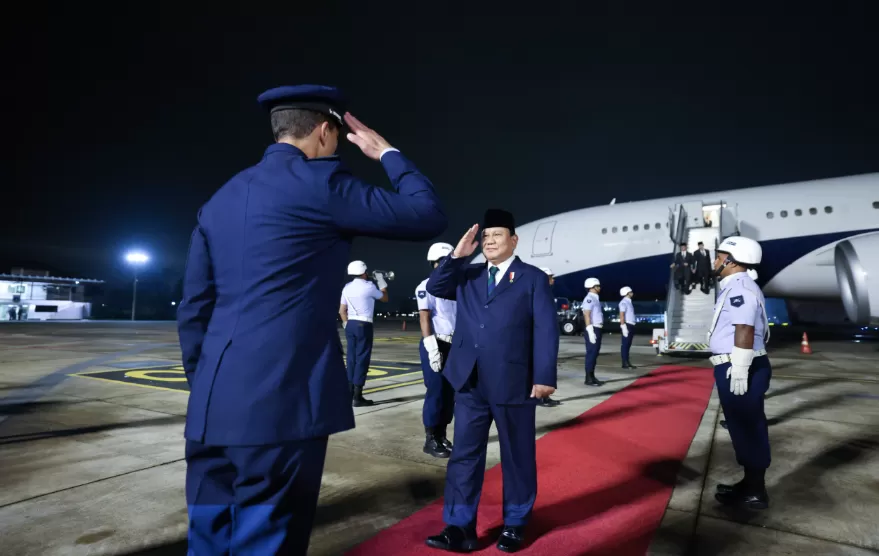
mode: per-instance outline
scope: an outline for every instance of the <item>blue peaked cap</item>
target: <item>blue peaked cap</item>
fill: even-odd
[[[344,126],[343,116],[347,109],[347,100],[339,89],[330,86],[316,85],[297,85],[295,86],[283,86],[269,89],[258,96],[257,102],[272,113],[277,110],[296,109],[311,110],[325,114],[337,121],[339,125]]]

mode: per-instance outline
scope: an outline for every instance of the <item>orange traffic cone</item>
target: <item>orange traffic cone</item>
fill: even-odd
[[[801,343],[801,353],[804,354],[812,354],[812,351],[809,344],[808,338],[806,333],[804,331],[803,337]]]

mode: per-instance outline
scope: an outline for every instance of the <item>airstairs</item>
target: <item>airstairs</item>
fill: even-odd
[[[709,353],[708,334],[713,316],[713,308],[717,293],[716,283],[707,295],[697,286],[687,295],[675,289],[674,269],[670,269],[665,324],[657,343],[659,354],[684,353],[690,354]],[[723,202],[712,204],[697,201],[679,204],[669,209],[669,227],[673,248],[669,258],[670,266],[681,243],[686,242],[690,253],[695,253],[701,240],[713,259],[717,247],[724,237],[738,234],[736,219]]]

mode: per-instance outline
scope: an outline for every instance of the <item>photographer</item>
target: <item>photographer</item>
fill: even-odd
[[[348,266],[348,275],[356,277],[343,288],[339,311],[347,341],[347,373],[353,408],[373,405],[372,401],[365,399],[362,392],[366,379],[371,357],[374,333],[373,326],[375,301],[388,302],[387,283],[381,273],[375,272],[375,284],[367,278],[367,265],[362,261],[353,261]]]

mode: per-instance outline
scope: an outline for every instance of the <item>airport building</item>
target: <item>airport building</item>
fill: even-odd
[[[86,294],[86,287],[103,284],[102,280],[50,276],[48,271],[43,271],[15,268],[8,274],[0,274],[0,321],[82,320],[91,317],[91,304]]]

